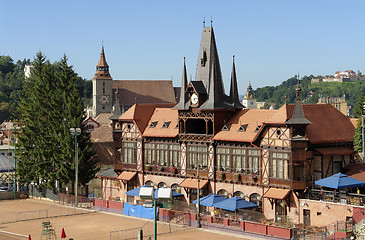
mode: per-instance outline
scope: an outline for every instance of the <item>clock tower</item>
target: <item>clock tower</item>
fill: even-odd
[[[112,113],[112,78],[109,72],[109,67],[105,59],[104,48],[102,44],[102,48],[99,61],[96,67],[96,71],[95,75],[93,79],[93,117],[99,116],[99,113]]]

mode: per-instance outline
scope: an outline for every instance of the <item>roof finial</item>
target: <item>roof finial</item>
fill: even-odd
[[[211,17],[211,28],[212,26],[213,20],[212,19],[212,15]]]
[[[235,55],[233,55],[233,64],[235,61]]]
[[[205,28],[205,17],[203,17],[203,28]]]

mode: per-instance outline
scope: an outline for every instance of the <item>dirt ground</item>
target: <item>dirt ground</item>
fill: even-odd
[[[110,232],[120,230],[140,227],[145,224],[147,232],[153,232],[153,224],[151,220],[147,225],[147,220],[120,215],[97,212],[77,215],[56,217],[48,218],[55,230],[57,239],[60,239],[62,227],[66,233],[66,239],[72,238],[75,240],[91,239],[106,240],[110,239]],[[0,230],[24,235],[28,236],[30,234],[32,239],[41,239],[42,229],[42,222],[46,219],[39,219],[23,221],[16,221],[17,212],[49,209],[50,208],[63,208],[55,205],[54,203],[46,200],[29,199],[23,200],[4,200],[0,201]],[[185,230],[171,233],[158,235],[158,239],[171,239],[178,240],[197,239],[201,240],[224,239],[230,240],[241,239],[255,239],[252,237],[246,237],[233,234],[220,234],[216,232],[193,229]],[[120,234],[120,239],[126,235],[133,235],[139,233],[132,231],[122,231]],[[168,224],[158,223],[158,229],[162,230],[168,228]],[[12,239],[10,238],[5,238],[0,235],[0,239]],[[172,230],[179,229],[175,225]],[[62,211],[69,211],[73,209],[70,208]]]

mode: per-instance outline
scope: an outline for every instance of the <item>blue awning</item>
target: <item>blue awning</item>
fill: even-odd
[[[228,199],[227,199],[214,204],[212,205],[215,207],[231,211],[235,211],[239,209],[242,209],[255,208],[259,206],[255,204],[245,200],[243,198],[237,197],[233,197]]]
[[[204,206],[211,207],[216,203],[220,202],[224,200],[226,200],[228,199],[217,194],[212,193],[199,199],[200,205]],[[195,200],[191,202],[195,204],[197,203],[197,200]]]
[[[358,187],[365,185],[365,183],[341,173],[337,173],[329,177],[319,180],[315,181],[315,184],[321,186],[330,188],[335,189],[351,188]]]

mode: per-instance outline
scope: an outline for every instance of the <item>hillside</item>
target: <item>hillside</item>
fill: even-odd
[[[346,101],[349,106],[354,107],[358,98],[364,94],[365,84],[365,80],[359,80],[355,82],[346,82],[342,83],[336,82],[329,82],[311,83],[311,79],[316,76],[311,75],[309,76],[304,76],[300,82],[302,90],[302,98],[305,103],[317,103],[319,97],[341,97],[345,96]],[[254,92],[257,101],[262,102],[273,103],[276,109],[282,106],[285,102],[285,96],[287,103],[295,103],[295,91],[297,84],[297,77],[295,76],[283,82],[278,86],[269,86],[261,88],[256,89]],[[269,103],[266,107],[270,107]]]

